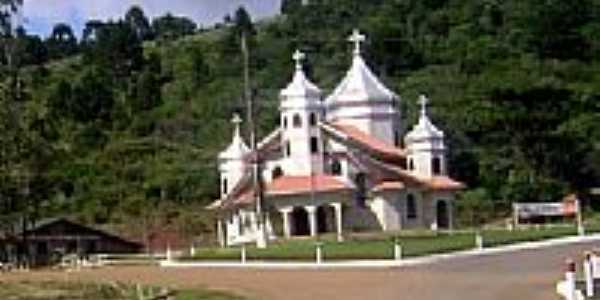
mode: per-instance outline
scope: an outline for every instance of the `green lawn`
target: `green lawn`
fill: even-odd
[[[0,281],[0,299],[5,300],[109,300],[138,300],[135,287],[115,283],[112,285],[104,284],[65,283],[51,282],[42,282],[34,283],[30,282],[10,283],[4,283]],[[219,292],[215,292],[202,290],[189,290],[187,291],[181,291],[176,293],[176,300],[243,300],[243,298]]]
[[[348,238],[344,243],[335,242],[331,236],[322,237],[320,243],[322,243],[324,259],[329,260],[364,259],[393,259],[394,242],[398,241],[402,247],[404,257],[413,257],[471,249],[475,247],[475,232],[440,233],[426,232],[405,232],[398,235],[383,234],[364,236],[356,236]],[[298,260],[311,261],[315,259],[315,250],[316,240],[302,239],[273,243],[266,249],[258,249],[251,245],[247,246],[247,260]],[[528,241],[537,241],[576,234],[576,228],[572,226],[558,226],[556,227],[510,231],[504,230],[487,230],[482,233],[485,247],[490,247]],[[194,257],[183,258],[183,260],[239,260],[241,249],[236,247],[223,249],[217,248],[199,249]]]

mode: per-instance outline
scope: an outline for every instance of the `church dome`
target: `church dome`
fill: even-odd
[[[408,143],[425,140],[444,139],[444,133],[434,125],[428,117],[426,108],[428,101],[425,96],[421,96],[420,103],[422,107],[418,123],[413,128],[406,136],[405,140]]]
[[[249,148],[244,142],[241,136],[240,132],[240,128],[241,118],[236,114],[231,122],[234,123],[235,127],[233,138],[231,144],[223,151],[219,155],[219,160],[237,160],[241,159],[252,151]]]
[[[319,98],[321,95],[321,90],[313,83],[307,78],[302,68],[301,61],[304,59],[305,55],[298,50],[294,54],[294,59],[296,62],[296,70],[293,78],[286,88],[282,90],[280,95],[285,98],[291,98],[295,97],[304,98]]]
[[[365,41],[365,36],[355,31],[348,41],[355,43],[354,55],[352,65],[345,77],[330,96],[325,101],[331,106],[343,105],[347,103],[369,101],[392,101],[398,98],[396,94],[386,87],[372,72],[362,57],[360,51],[360,44]]]
[[[333,92],[327,99],[326,102],[332,105],[356,102],[369,101],[391,101],[397,98],[396,94],[383,85],[368,67],[363,58],[359,55],[355,55],[353,59],[352,65],[346,76]]]

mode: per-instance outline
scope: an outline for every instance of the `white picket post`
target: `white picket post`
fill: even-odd
[[[584,269],[584,273],[586,286],[586,296],[592,298],[590,297],[594,297],[594,285],[593,270],[592,257],[592,253],[588,252],[587,252],[585,256],[584,265],[583,264]]]
[[[170,244],[167,245],[166,254],[166,260],[170,262],[172,261],[173,257],[172,258],[172,253],[171,249]]]
[[[195,257],[196,255],[196,247],[194,243],[192,243],[190,247],[190,255],[191,257]]]
[[[574,261],[570,259],[568,259],[566,263],[565,278],[565,288],[566,286],[565,294],[566,300],[576,300],[576,266]]]
[[[246,264],[247,258],[246,247],[247,246],[243,245],[241,247],[241,262],[242,264]]]
[[[476,234],[476,246],[477,250],[483,250],[484,246],[482,233],[478,232]]]
[[[403,255],[402,247],[398,241],[396,239],[394,246],[394,259],[397,260],[401,260]]]
[[[316,244],[316,262],[317,264],[321,264],[323,260],[322,245],[322,244],[323,243],[319,242],[317,243]]]

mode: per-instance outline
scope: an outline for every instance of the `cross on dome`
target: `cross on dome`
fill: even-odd
[[[243,122],[239,114],[235,113],[232,118],[231,123],[234,124],[235,128],[235,135],[238,136],[240,135],[240,124]]]
[[[358,29],[354,29],[352,34],[348,39],[348,41],[354,43],[355,48],[354,49],[354,55],[360,55],[362,43],[366,41],[366,36],[359,31]]]
[[[427,113],[427,107],[430,101],[425,95],[420,95],[418,103],[421,107],[421,115],[425,116]]]
[[[297,70],[301,70],[302,68],[302,62],[306,57],[305,53],[297,49],[292,56],[294,61],[296,62],[296,68]]]

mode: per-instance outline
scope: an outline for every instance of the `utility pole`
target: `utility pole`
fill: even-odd
[[[263,211],[263,190],[261,166],[261,159],[258,151],[256,123],[255,118],[255,105],[252,92],[250,85],[249,58],[249,53],[245,31],[241,34],[241,45],[244,63],[244,95],[247,107],[248,132],[249,132],[252,155],[251,161],[253,168],[253,183],[255,199],[256,239],[256,247],[262,249],[267,248],[267,237],[265,219]]]

